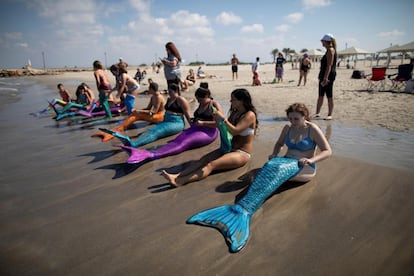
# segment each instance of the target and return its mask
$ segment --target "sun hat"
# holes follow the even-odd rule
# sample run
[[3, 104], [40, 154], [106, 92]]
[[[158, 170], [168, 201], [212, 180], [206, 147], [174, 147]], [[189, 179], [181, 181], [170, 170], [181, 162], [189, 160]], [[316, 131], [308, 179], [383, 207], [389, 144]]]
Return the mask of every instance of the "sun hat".
[[332, 36], [334, 35], [327, 33], [329, 34], [325, 34], [321, 39], [321, 41], [332, 41], [334, 37]]

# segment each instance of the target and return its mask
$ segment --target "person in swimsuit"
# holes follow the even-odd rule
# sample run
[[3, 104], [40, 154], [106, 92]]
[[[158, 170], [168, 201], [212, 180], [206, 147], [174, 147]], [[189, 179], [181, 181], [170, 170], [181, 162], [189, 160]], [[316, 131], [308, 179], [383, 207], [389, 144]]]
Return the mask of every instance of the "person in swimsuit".
[[[239, 252], [246, 244], [249, 237], [249, 232], [250, 220], [253, 215], [272, 194], [285, 182], [298, 174], [305, 166], [312, 165], [329, 157], [332, 153], [330, 146], [326, 138], [318, 126], [309, 121], [309, 112], [305, 105], [301, 103], [296, 103], [291, 105], [287, 108], [286, 113], [290, 123], [284, 127], [275, 145], [272, 153], [267, 161], [255, 177], [246, 194], [234, 204], [225, 205], [205, 210], [196, 214], [188, 219], [186, 223], [192, 223], [200, 225], [213, 227], [219, 229], [228, 243], [231, 252]], [[277, 157], [284, 145], [288, 147], [287, 153], [282, 157]], [[319, 147], [320, 152], [315, 154], [315, 147]]]
[[211, 98], [211, 93], [209, 89], [200, 87], [195, 91], [195, 96], [199, 104], [198, 108], [194, 111], [194, 115], [191, 126], [185, 130], [173, 140], [164, 145], [160, 146], [155, 150], [138, 149], [127, 147], [123, 147], [126, 151], [130, 153], [130, 157], [127, 162], [130, 163], [139, 163], [145, 160], [154, 160], [169, 156], [178, 154], [185, 151], [207, 145], [215, 141], [218, 136], [218, 131], [214, 115], [215, 112], [223, 112], [220, 104]]
[[234, 80], [235, 78], [237, 81], [238, 77], [238, 64], [240, 63], [238, 57], [237, 59], [236, 54], [233, 54], [233, 56], [231, 60], [232, 79]]
[[246, 89], [236, 89], [231, 94], [231, 104], [230, 113], [227, 120], [221, 111], [215, 112], [216, 121], [219, 120], [223, 121], [227, 129], [233, 136], [232, 141], [232, 150], [228, 152], [224, 152], [219, 148], [205, 155], [200, 159], [182, 171], [174, 174], [163, 170], [162, 175], [169, 181], [171, 185], [177, 187], [185, 184], [203, 179], [210, 175], [213, 171], [222, 170], [227, 170], [239, 168], [245, 165], [250, 159], [256, 129], [258, 125], [256, 109], [253, 104], [250, 94]]
[[129, 115], [131, 115], [134, 108], [135, 100], [136, 96], [138, 95], [140, 86], [136, 80], [127, 74], [127, 70], [125, 66], [121, 64], [121, 65], [118, 66], [118, 76], [119, 82], [117, 98], [120, 98], [124, 91], [126, 91], [125, 104], [128, 116]]
[[182, 60], [180, 54], [178, 50], [173, 42], [168, 42], [165, 46], [167, 54], [167, 58], [160, 59], [164, 66], [164, 71], [165, 77], [167, 81], [167, 87], [169, 88], [171, 84], [175, 83], [175, 84], [179, 85], [181, 82], [181, 73], [180, 64]]
[[[123, 133], [130, 125], [137, 121], [146, 121], [152, 123], [159, 123], [163, 121], [165, 112], [165, 100], [159, 91], [158, 84], [154, 82], [150, 82], [148, 92], [151, 96], [150, 100], [147, 107], [142, 110], [133, 110], [131, 115], [126, 118], [122, 123], [122, 124], [112, 129], [114, 131]], [[102, 138], [102, 142], [106, 142], [114, 138], [114, 136], [105, 132], [101, 131], [92, 135], [92, 137], [98, 137]]]
[[304, 53], [303, 57], [300, 61], [300, 65], [299, 70], [300, 75], [298, 83], [297, 87], [298, 86], [300, 86], [303, 77], [304, 82], [304, 86], [306, 85], [308, 72], [311, 67], [311, 61], [307, 53]]
[[121, 140], [124, 145], [136, 148], [155, 141], [159, 139], [177, 134], [183, 130], [185, 126], [185, 123], [183, 117], [185, 117], [188, 123], [191, 124], [191, 119], [189, 103], [180, 93], [179, 85], [174, 83], [170, 85], [169, 91], [169, 96], [165, 105], [165, 113], [163, 121], [149, 128], [144, 132], [139, 135], [137, 139], [133, 141], [127, 135], [107, 129], [100, 128], [101, 131], [111, 134]]
[[93, 62], [94, 74], [94, 75], [96, 82], [97, 88], [99, 92], [99, 99], [100, 103], [104, 110], [106, 115], [105, 118], [112, 118], [112, 116], [108, 99], [109, 96], [112, 91], [112, 88], [108, 78], [104, 72], [104, 70], [103, 72], [104, 67], [100, 61], [98, 60], [97, 60]]
[[321, 61], [320, 71], [318, 76], [319, 82], [319, 94], [317, 102], [316, 113], [313, 117], [318, 119], [320, 116], [320, 112], [324, 99], [325, 94], [328, 101], [328, 115], [324, 120], [332, 120], [332, 115], [334, 106], [333, 97], [333, 84], [335, 80], [336, 76], [336, 65], [337, 61], [336, 42], [335, 38], [330, 34], [325, 34], [321, 39], [322, 46], [326, 48], [326, 52]]
[[182, 91], [185, 91], [190, 88], [189, 87], [194, 85], [196, 81], [196, 79], [195, 74], [193, 69], [189, 69], [189, 74], [187, 75], [185, 80], [181, 82], [182, 87]]

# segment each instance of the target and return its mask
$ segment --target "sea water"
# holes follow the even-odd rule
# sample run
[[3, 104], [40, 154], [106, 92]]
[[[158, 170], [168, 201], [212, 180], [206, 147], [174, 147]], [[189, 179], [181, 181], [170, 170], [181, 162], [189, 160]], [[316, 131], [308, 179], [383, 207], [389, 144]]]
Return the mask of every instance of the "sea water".
[[[335, 155], [357, 159], [384, 166], [412, 171], [414, 167], [414, 131], [406, 131], [402, 132], [389, 130], [384, 128], [370, 128], [351, 126], [334, 121], [336, 120], [329, 121], [319, 120], [314, 122], [319, 125], [327, 137]], [[28, 119], [33, 116], [29, 115], [42, 110], [48, 105], [47, 101], [57, 97], [59, 92], [48, 89], [45, 85], [41, 84], [30, 78], [21, 77], [19, 78], [0, 78], [0, 110], [1, 114], [0, 125], [9, 119], [12, 120], [14, 116], [12, 112], [1, 112], [5, 105], [11, 103], [16, 102], [20, 105], [18, 109], [27, 111], [24, 115]], [[283, 127], [287, 122], [286, 118], [275, 118], [267, 114], [259, 114], [259, 135], [263, 138], [268, 140], [274, 143]], [[223, 103], [223, 109], [228, 111], [228, 106]], [[62, 83], [65, 85], [70, 85], [73, 83]]]

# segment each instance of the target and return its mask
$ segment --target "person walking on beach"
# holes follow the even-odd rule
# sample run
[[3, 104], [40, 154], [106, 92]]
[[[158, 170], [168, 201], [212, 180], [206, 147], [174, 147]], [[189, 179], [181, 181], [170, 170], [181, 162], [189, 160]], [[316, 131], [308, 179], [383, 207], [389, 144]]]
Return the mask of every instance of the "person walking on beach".
[[252, 86], [261, 86], [262, 84], [259, 78], [259, 72], [258, 72], [260, 64], [260, 58], [258, 57], [256, 57], [256, 61], [252, 64], [252, 68], [253, 78]]
[[283, 64], [286, 63], [286, 59], [284, 58], [282, 53], [280, 52], [279, 51], [278, 56], [276, 59], [275, 70], [275, 78], [277, 82], [283, 82], [283, 77], [284, 71]]
[[106, 115], [105, 118], [112, 118], [112, 116], [108, 100], [109, 96], [112, 91], [112, 88], [108, 78], [104, 72], [104, 68], [102, 64], [99, 60], [93, 61], [94, 75], [96, 82], [97, 88], [99, 92], [99, 100], [104, 110]]
[[308, 72], [310, 70], [311, 66], [311, 61], [307, 53], [304, 53], [302, 58], [300, 60], [299, 72], [300, 74], [298, 84], [297, 86], [301, 86], [300, 85], [303, 77], [304, 83], [303, 82], [304, 87], [306, 85]]
[[160, 59], [161, 61], [164, 65], [164, 72], [167, 82], [167, 88], [169, 89], [172, 83], [174, 83], [180, 86], [181, 80], [181, 75], [180, 64], [182, 60], [180, 54], [178, 50], [173, 42], [168, 42], [165, 46], [167, 54], [167, 58]]
[[334, 106], [333, 97], [333, 84], [335, 80], [336, 76], [336, 66], [337, 58], [336, 45], [336, 41], [332, 34], [325, 34], [321, 39], [322, 46], [326, 48], [326, 52], [321, 61], [320, 71], [318, 76], [319, 82], [319, 94], [317, 102], [316, 113], [313, 117], [316, 118], [320, 118], [320, 112], [323, 104], [325, 94], [328, 101], [328, 115], [324, 120], [332, 120], [332, 114]]
[[[206, 210], [198, 213], [187, 220], [187, 223], [191, 223], [218, 228], [224, 236], [226, 241], [228, 241], [231, 252], [239, 252], [246, 244], [249, 237], [249, 226], [250, 218], [275, 191], [284, 183], [288, 180], [294, 181], [295, 177], [308, 166], [314, 166], [314, 164], [331, 156], [332, 152], [331, 148], [326, 138], [319, 127], [315, 124], [309, 121], [309, 112], [306, 106], [302, 103], [295, 103], [286, 108], [286, 114], [290, 122], [283, 129], [268, 160], [260, 170], [245, 195], [233, 205], [226, 205]], [[287, 151], [285, 155], [280, 157], [278, 156], [285, 144], [287, 147]], [[319, 147], [319, 152], [315, 154], [316, 147]]]
[[239, 61], [237, 57], [236, 58], [236, 54], [233, 54], [233, 56], [231, 60], [232, 77], [233, 81], [236, 77], [236, 81], [238, 78], [238, 67]]
[[227, 131], [233, 136], [231, 142], [231, 149], [226, 152], [219, 148], [205, 155], [197, 161], [191, 163], [191, 165], [180, 172], [176, 173], [169, 173], [164, 169], [161, 174], [169, 181], [171, 185], [176, 187], [184, 185], [188, 183], [198, 181], [207, 177], [214, 171], [235, 169], [244, 166], [250, 159], [253, 146], [253, 141], [258, 124], [256, 109], [253, 104], [250, 94], [246, 89], [235, 89], [231, 94], [231, 103], [230, 114], [227, 120], [221, 112], [217, 111], [215, 114], [216, 121], [223, 123]]

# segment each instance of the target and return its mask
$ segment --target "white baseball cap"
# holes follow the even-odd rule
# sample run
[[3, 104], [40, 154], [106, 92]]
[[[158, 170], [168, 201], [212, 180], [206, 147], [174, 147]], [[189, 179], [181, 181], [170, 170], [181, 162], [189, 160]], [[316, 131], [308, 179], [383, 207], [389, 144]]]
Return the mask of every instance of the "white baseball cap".
[[334, 39], [333, 35], [328, 33], [329, 34], [325, 34], [321, 39], [321, 41], [332, 41]]

